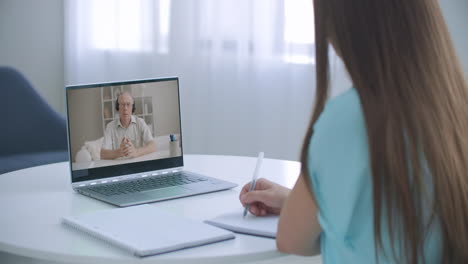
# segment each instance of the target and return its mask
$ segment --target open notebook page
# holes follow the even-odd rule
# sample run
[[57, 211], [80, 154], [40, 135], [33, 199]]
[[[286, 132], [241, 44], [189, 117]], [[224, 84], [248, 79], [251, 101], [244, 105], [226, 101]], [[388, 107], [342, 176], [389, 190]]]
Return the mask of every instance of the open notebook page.
[[275, 215], [271, 215], [259, 217], [249, 214], [244, 218], [243, 215], [243, 210], [238, 211], [232, 212], [220, 215], [212, 219], [206, 220], [204, 222], [221, 228], [223, 228], [234, 232], [267, 237], [276, 238], [278, 223], [279, 216]]

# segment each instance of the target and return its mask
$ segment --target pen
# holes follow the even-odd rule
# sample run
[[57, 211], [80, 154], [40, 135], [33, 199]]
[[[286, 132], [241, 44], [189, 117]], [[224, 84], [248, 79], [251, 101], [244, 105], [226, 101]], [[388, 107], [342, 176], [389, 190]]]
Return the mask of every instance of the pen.
[[[264, 155], [264, 152], [260, 152], [258, 156], [256, 166], [253, 175], [249, 192], [254, 190], [255, 188], [256, 182], [259, 172]], [[247, 204], [245, 207], [243, 215], [244, 218], [246, 216], [250, 206], [250, 204]]]

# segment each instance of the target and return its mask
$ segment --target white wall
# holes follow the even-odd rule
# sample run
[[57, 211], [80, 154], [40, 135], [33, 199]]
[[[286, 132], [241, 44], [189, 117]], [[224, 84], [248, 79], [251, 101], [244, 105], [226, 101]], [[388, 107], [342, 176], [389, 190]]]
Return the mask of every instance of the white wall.
[[64, 23], [63, 0], [43, 0], [39, 1], [29, 0], [0, 0], [0, 65], [12, 66], [22, 72], [45, 99], [59, 112], [65, 113], [64, 82], [64, 55], [63, 57], [64, 37]]
[[468, 79], [468, 15], [468, 0], [440, 0], [440, 4], [443, 10], [444, 16], [447, 23], [459, 58], [464, 70], [466, 78]]
[[153, 83], [150, 87], [149, 85], [145, 86], [144, 96], [152, 96], [153, 118], [153, 124], [155, 124], [155, 136], [160, 136], [170, 134], [180, 134], [181, 132], [180, 128], [179, 109], [179, 96], [177, 88], [177, 81], [172, 81], [170, 82], [165, 82]]
[[71, 90], [68, 94], [68, 103], [70, 115], [69, 119], [70, 127], [70, 134], [72, 155], [72, 159], [75, 160], [75, 155], [80, 149], [86, 141], [90, 141], [98, 139], [103, 136], [103, 127], [102, 110], [101, 93], [100, 89], [78, 89], [76, 90]]

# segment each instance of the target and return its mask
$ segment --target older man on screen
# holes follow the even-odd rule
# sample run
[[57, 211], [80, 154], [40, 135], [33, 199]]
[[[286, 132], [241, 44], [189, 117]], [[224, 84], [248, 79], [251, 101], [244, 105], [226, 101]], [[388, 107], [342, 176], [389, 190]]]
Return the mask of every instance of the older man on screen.
[[100, 153], [102, 159], [133, 158], [145, 155], [156, 151], [156, 146], [149, 128], [143, 119], [135, 116], [133, 114], [135, 110], [135, 103], [133, 98], [130, 93], [124, 92], [118, 96], [115, 107], [119, 114], [119, 119], [111, 121], [106, 127], [103, 141]]

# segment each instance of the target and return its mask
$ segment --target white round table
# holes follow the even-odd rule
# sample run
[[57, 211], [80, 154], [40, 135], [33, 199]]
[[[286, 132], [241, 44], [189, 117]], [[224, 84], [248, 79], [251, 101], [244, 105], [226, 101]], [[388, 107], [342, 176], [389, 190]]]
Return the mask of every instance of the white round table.
[[[319, 257], [305, 258], [282, 254], [276, 250], [275, 240], [261, 237], [237, 234], [235, 239], [212, 244], [149, 257], [138, 258], [125, 251], [62, 224], [60, 220], [62, 216], [87, 212], [114, 207], [111, 205], [76, 193], [72, 190], [68, 161], [20, 170], [0, 175], [0, 253], [0, 258], [9, 262], [34, 259], [34, 263], [139, 263], [243, 263], [247, 262], [266, 263], [302, 262], [307, 263], [321, 263]], [[241, 187], [251, 179], [255, 164], [257, 158], [232, 156], [184, 155], [184, 169], [237, 183], [238, 187], [230, 190], [153, 203], [152, 205], [188, 218], [202, 221], [230, 211], [237, 210], [242, 214], [242, 209], [238, 197]], [[293, 186], [301, 168], [299, 162], [265, 159], [259, 177], [264, 177], [289, 187]]]

